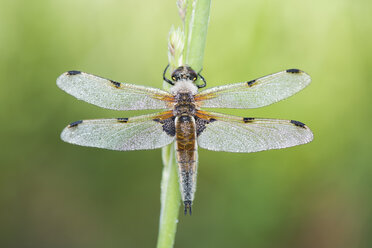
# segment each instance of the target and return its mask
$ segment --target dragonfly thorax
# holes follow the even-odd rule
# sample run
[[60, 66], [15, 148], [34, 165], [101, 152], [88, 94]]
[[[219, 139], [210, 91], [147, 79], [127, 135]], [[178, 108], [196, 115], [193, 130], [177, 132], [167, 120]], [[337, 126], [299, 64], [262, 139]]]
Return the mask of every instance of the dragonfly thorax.
[[175, 116], [193, 115], [195, 114], [196, 108], [194, 97], [190, 92], [186, 93], [179, 93], [175, 96], [176, 104], [175, 103], [173, 112]]
[[195, 84], [192, 80], [184, 79], [180, 79], [182, 80], [175, 81], [175, 82], [174, 86], [171, 87], [170, 92], [172, 94], [175, 96], [176, 96], [180, 93], [190, 93], [193, 95], [197, 94], [198, 90], [197, 86]]

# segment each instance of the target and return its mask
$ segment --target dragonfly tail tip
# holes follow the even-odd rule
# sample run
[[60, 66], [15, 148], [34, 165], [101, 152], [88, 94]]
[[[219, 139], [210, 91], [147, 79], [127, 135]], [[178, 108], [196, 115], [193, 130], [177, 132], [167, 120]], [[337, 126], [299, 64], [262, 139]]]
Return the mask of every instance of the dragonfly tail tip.
[[193, 201], [184, 201], [184, 207], [185, 205], [184, 211], [184, 213], [186, 216], [188, 211], [190, 216], [191, 216], [192, 212], [192, 206], [191, 208], [192, 202]]

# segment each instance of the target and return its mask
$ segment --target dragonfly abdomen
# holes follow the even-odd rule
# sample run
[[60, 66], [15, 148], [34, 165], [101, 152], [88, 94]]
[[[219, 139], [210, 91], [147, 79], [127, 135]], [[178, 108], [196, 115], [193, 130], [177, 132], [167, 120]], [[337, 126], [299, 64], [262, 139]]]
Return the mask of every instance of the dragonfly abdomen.
[[195, 192], [196, 186], [197, 164], [197, 154], [196, 131], [195, 119], [192, 116], [184, 115], [175, 118], [175, 122], [176, 130], [176, 143], [177, 159], [179, 171], [179, 176], [180, 188], [182, 197], [185, 207], [185, 215], [187, 212], [188, 208], [191, 215], [191, 207]]

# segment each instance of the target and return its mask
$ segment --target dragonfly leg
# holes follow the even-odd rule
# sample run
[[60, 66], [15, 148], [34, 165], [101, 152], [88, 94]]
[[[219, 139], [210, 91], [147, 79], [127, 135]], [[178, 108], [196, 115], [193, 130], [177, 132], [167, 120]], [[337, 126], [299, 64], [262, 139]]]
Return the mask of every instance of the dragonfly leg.
[[168, 64], [165, 69], [163, 73], [163, 80], [172, 85], [174, 85], [174, 82], [167, 78], [166, 79], [166, 75], [165, 77], [168, 67], [169, 69], [169, 64]]

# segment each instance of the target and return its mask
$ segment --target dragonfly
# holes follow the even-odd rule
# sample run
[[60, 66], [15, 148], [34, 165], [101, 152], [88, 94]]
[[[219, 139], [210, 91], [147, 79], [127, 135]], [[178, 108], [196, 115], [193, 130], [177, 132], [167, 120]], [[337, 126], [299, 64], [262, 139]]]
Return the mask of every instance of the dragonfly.
[[64, 91], [79, 99], [103, 108], [125, 111], [132, 110], [148, 110], [158, 109], [162, 112], [138, 116], [104, 119], [81, 120], [70, 123], [61, 133], [61, 140], [77, 145], [123, 151], [155, 149], [166, 146], [174, 142], [178, 167], [180, 191], [184, 205], [184, 212], [190, 214], [196, 189], [196, 181], [198, 162], [198, 147], [209, 150], [227, 152], [248, 153], [290, 147], [307, 143], [313, 140], [313, 133], [305, 124], [299, 121], [235, 116], [203, 110], [203, 108], [222, 108], [245, 109], [257, 108], [269, 105], [289, 97], [303, 89], [312, 81], [307, 73], [298, 69], [289, 69], [253, 80], [225, 85], [202, 90], [206, 85], [206, 80], [201, 74], [194, 71], [190, 66], [182, 65], [172, 71], [170, 80], [166, 76], [169, 65], [163, 71], [163, 80], [171, 85], [169, 92], [155, 88], [119, 82], [79, 71], [67, 71], [57, 78], [57, 85]]

